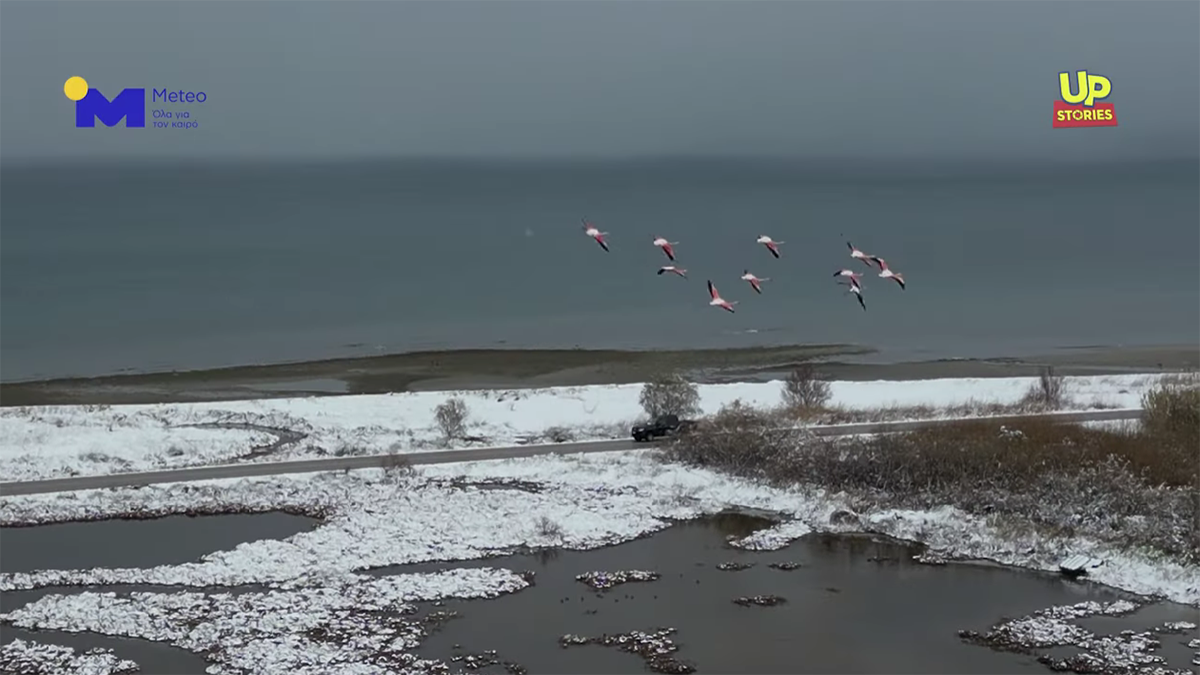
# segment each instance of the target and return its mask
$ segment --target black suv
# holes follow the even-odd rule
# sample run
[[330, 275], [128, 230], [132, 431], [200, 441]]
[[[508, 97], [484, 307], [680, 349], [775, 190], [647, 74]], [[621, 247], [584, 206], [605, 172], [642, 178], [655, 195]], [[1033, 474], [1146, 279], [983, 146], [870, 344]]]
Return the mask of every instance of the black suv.
[[645, 442], [656, 438], [668, 436], [686, 431], [694, 426], [695, 422], [690, 420], [680, 420], [675, 414], [666, 414], [659, 417], [647, 424], [634, 426], [631, 431], [633, 439], [637, 442]]

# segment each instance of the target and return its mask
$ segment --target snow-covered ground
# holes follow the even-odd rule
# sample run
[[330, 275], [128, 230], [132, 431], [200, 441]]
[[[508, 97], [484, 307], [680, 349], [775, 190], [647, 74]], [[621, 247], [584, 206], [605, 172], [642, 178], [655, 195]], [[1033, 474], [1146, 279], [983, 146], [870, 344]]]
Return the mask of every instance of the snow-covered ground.
[[[42, 522], [122, 514], [135, 507], [159, 513], [200, 507], [263, 510], [287, 506], [328, 515], [324, 525], [285, 539], [252, 542], [187, 563], [149, 568], [61, 570], [0, 574], [0, 590], [83, 584], [178, 584], [198, 587], [263, 583], [285, 589], [339, 582], [364, 569], [406, 563], [484, 558], [523, 545], [587, 549], [625, 541], [669, 526], [671, 519], [693, 518], [735, 506], [780, 513], [783, 523], [736, 544], [758, 549], [777, 547], [814, 530], [833, 532], [869, 531], [927, 543], [944, 555], [979, 558], [1050, 571], [1068, 554], [1084, 554], [1107, 562], [1090, 573], [1099, 582], [1200, 606], [1200, 571], [1085, 539], [1053, 540], [994, 526], [989, 520], [949, 508], [927, 511], [883, 510], [854, 514], [842, 496], [800, 488], [772, 488], [705, 470], [665, 464], [644, 451], [601, 455], [545, 456], [533, 458], [426, 466], [409, 475], [387, 477], [381, 470], [202, 482], [126, 489], [0, 498], [0, 522]], [[480, 488], [469, 484], [490, 479], [526, 481], [543, 485], [541, 490]]]
[[[207, 403], [106, 406], [43, 406], [0, 409], [0, 476], [9, 481], [162, 469], [243, 461], [274, 461], [349, 454], [402, 453], [430, 449], [438, 445], [440, 433], [435, 422], [435, 408], [453, 395], [463, 399], [469, 411], [468, 433], [483, 439], [473, 445], [512, 445], [524, 439], [544, 437], [550, 427], [568, 428], [576, 441], [626, 437], [630, 425], [643, 415], [638, 401], [641, 384], [496, 391], [424, 392], [391, 394], [269, 399]], [[970, 404], [1015, 404], [1036, 378], [969, 378], [903, 381], [831, 382], [832, 406], [858, 410], [885, 408], [945, 408]], [[1139, 407], [1141, 394], [1158, 383], [1159, 375], [1067, 377], [1067, 391], [1073, 410], [1101, 406], [1127, 408]], [[761, 408], [780, 404], [781, 382], [700, 385], [701, 407], [707, 415], [736, 399]], [[268, 428], [300, 433], [276, 449], [269, 446], [282, 438]], [[221, 429], [194, 425], [225, 425]]]
[[63, 675], [130, 675], [138, 671], [138, 665], [132, 661], [120, 659], [109, 650], [96, 649], [81, 653], [69, 647], [31, 642], [17, 639], [0, 646], [0, 665], [5, 673], [23, 674], [28, 673], [53, 673]]
[[111, 593], [87, 593], [47, 596], [8, 615], [16, 625], [41, 629], [74, 631], [87, 630], [105, 634], [167, 642], [196, 653], [210, 653], [218, 663], [208, 672], [310, 675], [425, 672], [413, 651], [427, 633], [424, 622], [410, 618], [417, 608], [410, 603], [447, 597], [486, 598], [527, 588], [528, 581], [507, 569], [453, 569], [440, 573], [396, 575], [379, 578], [347, 576], [332, 584], [280, 592], [234, 594], [176, 593], [136, 593], [123, 598]]
[[[439, 672], [412, 652], [427, 631], [410, 603], [453, 597], [486, 597], [522, 590], [530, 580], [516, 571], [491, 567], [374, 577], [359, 574], [365, 568], [412, 562], [488, 557], [520, 545], [589, 548], [620, 542], [667, 527], [671, 521], [737, 507], [777, 512], [782, 523], [730, 544], [755, 549], [778, 548], [812, 531], [869, 531], [928, 542], [944, 554], [986, 558], [1039, 569], [1053, 569], [1066, 553], [1084, 553], [1107, 561], [1092, 574], [1099, 581], [1200, 606], [1200, 572], [1080, 540], [1056, 541], [1017, 536], [956, 510], [851, 512], [840, 496], [798, 489], [774, 489], [702, 470], [664, 464], [644, 451], [606, 455], [554, 456], [424, 467], [412, 474], [389, 477], [381, 470], [218, 481], [116, 490], [0, 498], [0, 519], [42, 521], [121, 514], [136, 505], [159, 512], [194, 507], [261, 509], [288, 506], [327, 512], [325, 524], [281, 541], [263, 540], [209, 555], [196, 562], [142, 569], [53, 570], [0, 576], [0, 591], [68, 584], [176, 584], [194, 587], [264, 583], [274, 587], [266, 592], [230, 594], [189, 591], [119, 595], [98, 591], [45, 597], [1, 616], [5, 621], [29, 629], [87, 631], [164, 641], [195, 652], [211, 652], [216, 661], [208, 672], [312, 675], [329, 672], [364, 674]], [[484, 481], [521, 481], [506, 489]]]
[[[800, 487], [774, 488], [712, 471], [663, 463], [647, 451], [420, 466], [414, 470], [329, 472], [0, 498], [0, 523], [31, 523], [193, 511], [263, 511], [284, 508], [323, 516], [320, 526], [281, 540], [257, 540], [186, 563], [145, 568], [58, 570], [0, 574], [0, 591], [57, 586], [135, 584], [190, 586], [188, 591], [116, 595], [99, 591], [45, 597], [0, 616], [5, 622], [31, 629], [86, 631], [156, 640], [211, 655], [213, 675], [241, 672], [296, 675], [448, 672], [445, 665], [419, 660], [412, 649], [428, 631], [411, 603], [453, 597], [488, 597], [524, 589], [531, 579], [516, 571], [492, 567], [376, 577], [361, 574], [367, 569], [407, 563], [488, 558], [526, 545], [587, 549], [618, 543], [666, 528], [674, 522], [737, 507], [777, 513], [780, 523], [729, 544], [755, 550], [781, 548], [810, 532], [877, 532], [930, 544], [934, 559], [973, 558], [1050, 571], [1067, 556], [1079, 553], [1105, 562], [1088, 573], [1102, 583], [1200, 607], [1200, 570], [1086, 539], [1051, 539], [947, 507], [926, 511], [886, 509], [854, 513], [846, 496]], [[450, 394], [438, 392], [155, 406], [29, 408], [0, 410], [0, 470], [9, 479], [225, 462], [277, 441], [278, 434], [247, 430], [180, 427], [188, 424], [256, 424], [306, 433], [308, 437], [268, 459], [335, 453], [346, 447], [356, 452], [406, 451], [426, 447], [434, 439], [433, 409]], [[509, 392], [460, 392], [476, 421], [471, 431], [499, 444], [558, 425], [603, 437], [639, 417], [638, 385]], [[1026, 392], [1032, 378], [901, 382], [833, 383], [834, 404], [847, 408], [946, 407], [977, 403], [1014, 403]], [[0, 663], [42, 664], [42, 672], [112, 673], [129, 665], [104, 654], [81, 655], [23, 644], [0, 650]], [[1095, 405], [1136, 407], [1157, 376], [1070, 378], [1070, 393], [1077, 409]], [[779, 403], [780, 383], [702, 386], [702, 407], [707, 414], [736, 399], [762, 407]], [[198, 587], [266, 584], [267, 592], [229, 594], [195, 592]]]

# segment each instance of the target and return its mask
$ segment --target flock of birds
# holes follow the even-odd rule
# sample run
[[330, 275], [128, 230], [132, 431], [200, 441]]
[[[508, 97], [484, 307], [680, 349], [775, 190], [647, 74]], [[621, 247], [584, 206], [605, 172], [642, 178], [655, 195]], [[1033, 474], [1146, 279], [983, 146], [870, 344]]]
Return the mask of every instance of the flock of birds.
[[[905, 289], [905, 282], [902, 275], [891, 270], [883, 258], [865, 253], [847, 242], [851, 258], [862, 261], [872, 272], [878, 266], [879, 272], [878, 277], [894, 280], [901, 289]], [[846, 286], [865, 312], [866, 307], [862, 294], [862, 275], [850, 269], [840, 269], [832, 276], [849, 278], [848, 282], [837, 280], [838, 284]], [[740, 301], [728, 301], [722, 298], [712, 281], [708, 280], [707, 285], [710, 296], [709, 305], [721, 308], [731, 313], [735, 311], [732, 307]], [[610, 251], [605, 238], [610, 233], [601, 231], [584, 217], [582, 221], [585, 234], [595, 240], [604, 251]], [[680, 242], [672, 242], [661, 236], [654, 236], [653, 245], [661, 249], [666, 257], [674, 264], [676, 260], [674, 249]], [[779, 246], [786, 242], [774, 241], [770, 236], [760, 235], [755, 242], [764, 245], [776, 260], [781, 257]], [[758, 277], [745, 268], [740, 279], [749, 283], [756, 293], [762, 294], [761, 282], [770, 281], [770, 277]], [[656, 272], [659, 276], [670, 272], [685, 279], [687, 270], [672, 264], [662, 267]]]

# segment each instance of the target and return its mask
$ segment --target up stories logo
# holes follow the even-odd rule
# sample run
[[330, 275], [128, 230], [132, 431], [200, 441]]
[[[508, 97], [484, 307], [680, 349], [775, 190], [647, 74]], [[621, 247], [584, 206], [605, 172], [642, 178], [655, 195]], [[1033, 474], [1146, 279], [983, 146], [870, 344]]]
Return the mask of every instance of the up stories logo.
[[1053, 128], [1104, 127], [1114, 127], [1118, 125], [1113, 103], [1099, 103], [1111, 95], [1112, 88], [1110, 80], [1106, 77], [1088, 73], [1085, 69], [1075, 72], [1075, 82], [1072, 83], [1071, 73], [1067, 71], [1059, 73], [1060, 99], [1054, 102]]

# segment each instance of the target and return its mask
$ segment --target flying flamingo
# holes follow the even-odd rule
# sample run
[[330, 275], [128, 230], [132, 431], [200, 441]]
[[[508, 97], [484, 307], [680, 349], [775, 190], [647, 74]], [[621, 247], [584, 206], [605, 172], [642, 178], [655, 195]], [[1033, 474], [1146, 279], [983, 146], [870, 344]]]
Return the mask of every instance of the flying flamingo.
[[667, 272], [673, 273], [681, 277], [686, 278], [686, 269], [675, 267], [677, 266], [665, 266], [660, 268], [657, 272], [658, 275], [662, 275]]
[[881, 270], [879, 277], [892, 279], [897, 282], [902, 289], [905, 289], [905, 282], [901, 274], [893, 272], [887, 265], [884, 259], [873, 256], [872, 259], [877, 262]]
[[599, 245], [603, 249], [608, 252], [609, 248], [604, 239], [609, 233], [600, 231], [584, 217], [582, 220], [584, 230], [586, 235], [593, 238]]
[[866, 308], [865, 303], [862, 296], [861, 288], [853, 283], [849, 285], [849, 289], [856, 297], [860, 305], [865, 312]]
[[761, 294], [761, 289], [760, 282], [769, 281], [769, 278], [759, 278], [745, 269], [743, 274], [740, 278], [745, 281], [749, 282], [755, 292]]
[[778, 246], [786, 242], [781, 241], [777, 242], [772, 240], [769, 236], [764, 235], [760, 235], [755, 242], [765, 245], [775, 258], [780, 258], [780, 254], [778, 248]]
[[843, 269], [834, 273], [834, 277], [841, 276], [845, 276], [850, 278], [849, 285], [857, 288], [861, 288], [861, 275], [849, 269]]
[[872, 261], [874, 256], [869, 255], [856, 248], [847, 240], [847, 245], [850, 250], [850, 257], [861, 260], [869, 267], [872, 267]]
[[673, 252], [673, 246], [678, 244], [678, 242], [670, 242], [661, 236], [657, 236], [653, 242], [654, 246], [661, 248], [666, 256], [673, 262], [676, 260]]
[[720, 297], [718, 292], [713, 283], [709, 280], [707, 283], [711, 298], [710, 305], [713, 306], [720, 307], [731, 313], [734, 313], [733, 305], [737, 304], [737, 301], [729, 302]]

